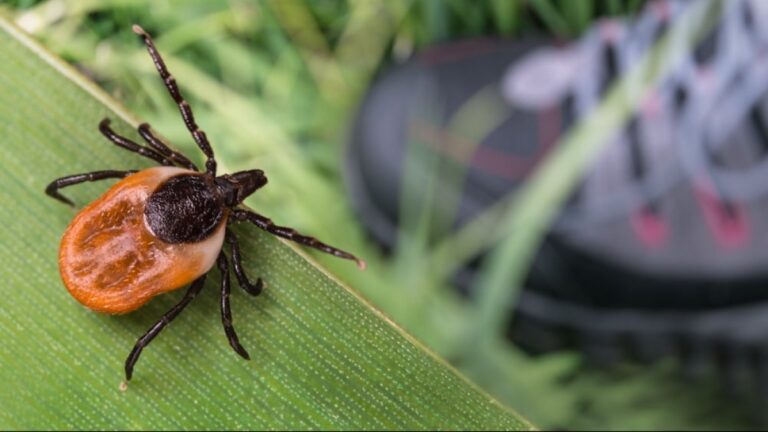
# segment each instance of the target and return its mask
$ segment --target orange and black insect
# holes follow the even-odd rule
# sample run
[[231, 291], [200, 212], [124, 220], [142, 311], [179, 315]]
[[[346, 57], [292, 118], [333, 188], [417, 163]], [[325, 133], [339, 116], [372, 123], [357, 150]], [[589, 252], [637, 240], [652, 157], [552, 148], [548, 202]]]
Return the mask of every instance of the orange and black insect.
[[270, 219], [239, 206], [245, 198], [268, 182], [262, 170], [251, 170], [217, 176], [216, 159], [205, 133], [198, 127], [189, 104], [184, 98], [149, 35], [137, 24], [132, 31], [141, 36], [154, 63], [193, 138], [206, 157], [205, 172], [201, 172], [187, 157], [169, 148], [154, 135], [148, 124], [141, 124], [137, 130], [148, 146], [143, 146], [114, 132], [105, 118], [98, 128], [112, 143], [158, 162], [162, 166], [138, 171], [98, 171], [64, 177], [51, 182], [45, 190], [48, 195], [72, 206], [73, 202], [59, 193], [58, 189], [80, 183], [115, 178], [122, 179], [99, 198], [81, 210], [63, 234], [59, 254], [59, 267], [64, 284], [74, 298], [92, 310], [115, 314], [128, 313], [140, 307], [156, 295], [191, 284], [182, 300], [162, 316], [137, 342], [125, 362], [126, 379], [130, 381], [134, 366], [143, 350], [193, 299], [202, 289], [207, 273], [216, 263], [221, 274], [221, 313], [223, 326], [230, 345], [242, 358], [249, 359], [249, 355], [240, 343], [233, 327], [229, 299], [230, 292], [229, 261], [223, 250], [224, 242], [228, 244], [235, 275], [241, 287], [251, 295], [258, 295], [264, 286], [261, 278], [251, 283], [243, 271], [238, 241], [228, 226], [235, 222], [250, 222], [270, 233], [339, 257], [356, 261], [361, 270], [366, 264], [353, 255], [301, 234], [290, 228], [274, 225]]

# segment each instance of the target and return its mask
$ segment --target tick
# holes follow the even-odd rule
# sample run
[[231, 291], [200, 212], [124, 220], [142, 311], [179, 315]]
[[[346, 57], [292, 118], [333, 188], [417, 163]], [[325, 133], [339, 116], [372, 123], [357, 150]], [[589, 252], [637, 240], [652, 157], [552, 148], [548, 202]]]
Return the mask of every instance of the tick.
[[249, 355], [240, 343], [232, 322], [230, 306], [230, 284], [229, 261], [224, 251], [226, 242], [237, 282], [250, 295], [256, 296], [264, 289], [261, 277], [252, 283], [243, 270], [238, 240], [229, 227], [234, 222], [249, 222], [272, 234], [357, 263], [362, 270], [366, 263], [351, 254], [299, 233], [293, 229], [276, 225], [268, 218], [240, 206], [243, 200], [268, 182], [264, 172], [257, 169], [217, 175], [217, 162], [205, 133], [198, 127], [189, 104], [184, 98], [148, 33], [135, 24], [132, 30], [141, 37], [158, 72], [179, 110], [187, 128], [206, 159], [204, 173], [183, 154], [171, 149], [155, 136], [148, 124], [140, 124], [138, 132], [147, 145], [141, 145], [114, 132], [108, 119], [100, 121], [99, 130], [113, 144], [153, 160], [162, 166], [141, 170], [105, 170], [67, 176], [54, 180], [45, 188], [48, 195], [71, 206], [73, 202], [59, 193], [59, 189], [81, 183], [109, 179], [121, 179], [104, 194], [79, 212], [63, 234], [59, 254], [59, 269], [65, 286], [74, 298], [92, 310], [119, 315], [136, 310], [157, 295], [189, 285], [184, 297], [160, 318], [136, 343], [125, 362], [126, 379], [131, 380], [134, 367], [142, 351], [201, 291], [208, 273], [216, 263], [221, 274], [220, 309], [223, 326], [230, 345], [242, 358], [249, 359]]

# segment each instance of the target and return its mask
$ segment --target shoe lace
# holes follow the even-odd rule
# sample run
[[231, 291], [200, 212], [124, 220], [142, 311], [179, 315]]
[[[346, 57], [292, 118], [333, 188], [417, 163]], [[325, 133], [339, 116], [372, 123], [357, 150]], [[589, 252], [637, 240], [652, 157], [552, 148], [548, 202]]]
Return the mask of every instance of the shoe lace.
[[[734, 202], [756, 199], [768, 190], [768, 157], [768, 130], [760, 103], [768, 88], [768, 66], [766, 62], [768, 43], [768, 5], [757, 0], [724, 1], [717, 25], [692, 51], [678, 59], [674, 71], [647, 95], [645, 106], [639, 107], [622, 132], [614, 137], [594, 166], [581, 188], [578, 200], [563, 211], [556, 228], [567, 229], [622, 216], [634, 211], [656, 213], [659, 199], [681, 181], [703, 179], [726, 215], [735, 215]], [[679, 1], [658, 1], [648, 5], [631, 25], [613, 20], [597, 26], [577, 43], [585, 58], [591, 58], [599, 71], [579, 81], [573, 91], [576, 119], [583, 117], [595, 107], [612, 82], [635, 64], [681, 15], [689, 4]], [[747, 124], [763, 149], [758, 161], [748, 169], [729, 170], [719, 159], [733, 131]], [[629, 175], [625, 183], [603, 186], [599, 193], [584, 193], [590, 182], [601, 184], [600, 170], [621, 155], [626, 159]], [[666, 143], [652, 138], [654, 129], [666, 129]]]
[[[708, 68], [713, 72], [697, 76], [700, 85], [691, 86], [696, 94], [696, 105], [687, 111], [682, 119], [679, 136], [689, 141], [686, 145], [679, 146], [680, 154], [689, 175], [699, 174], [711, 179], [713, 186], [725, 203], [748, 202], [764, 196], [768, 188], [768, 156], [765, 150], [768, 145], [768, 136], [762, 104], [768, 91], [768, 5], [757, 0], [727, 1], [719, 23], [718, 45], [722, 45], [708, 64], [697, 64], [692, 66]], [[758, 147], [748, 166], [740, 166], [736, 169], [728, 168], [723, 160], [726, 153], [733, 153], [734, 132], [747, 131]]]
[[[596, 222], [624, 215], [639, 207], [655, 212], [655, 200], [681, 179], [680, 170], [672, 164], [657, 164], [651, 157], [659, 148], [647, 148], [648, 136], [644, 115], [663, 119], [679, 95], [657, 91], [649, 96], [646, 109], [640, 109], [630, 120], [622, 132], [610, 138], [578, 192], [579, 199], [571, 200], [571, 205], [563, 211], [556, 227], [560, 229], [583, 226], [584, 222]], [[594, 27], [575, 44], [588, 69], [573, 88], [574, 122], [587, 116], [600, 102], [613, 83], [635, 65], [685, 10], [686, 3], [679, 1], [657, 1], [647, 5], [633, 21], [612, 19], [603, 21]], [[616, 173], [605, 173], [600, 171], [612, 171], [603, 167], [628, 166], [629, 177], [623, 182], [615, 182]]]

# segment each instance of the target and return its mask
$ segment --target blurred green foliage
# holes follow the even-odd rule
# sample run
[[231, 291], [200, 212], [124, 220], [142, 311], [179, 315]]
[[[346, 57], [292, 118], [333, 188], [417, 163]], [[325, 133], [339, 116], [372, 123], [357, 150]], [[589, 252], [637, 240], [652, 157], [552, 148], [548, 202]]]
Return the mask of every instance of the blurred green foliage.
[[[320, 260], [419, 338], [468, 373], [478, 383], [543, 428], [653, 428], [732, 428], [745, 426], [749, 403], [730, 404], [708, 378], [689, 382], [677, 375], [674, 364], [666, 363], [650, 368], [623, 366], [608, 372], [586, 369], [577, 354], [560, 354], [532, 360], [498, 337], [489, 352], [468, 352], [463, 342], [473, 323], [472, 304], [457, 295], [443, 276], [452, 274], [463, 262], [440, 269], [432, 268], [424, 243], [418, 238], [386, 257], [367, 240], [347, 201], [341, 175], [345, 136], [357, 104], [371, 79], [387, 64], [403, 60], [419, 48], [441, 41], [484, 35], [515, 37], [537, 33], [561, 39], [577, 35], [602, 15], [629, 15], [641, 7], [642, 1], [502, 0], [395, 0], [389, 1], [291, 0], [287, 1], [209, 0], [14, 0], [6, 2], [19, 23], [55, 52], [75, 64], [186, 152], [196, 153], [171, 102], [129, 26], [136, 21], [153, 34], [210, 137], [225, 172], [258, 166], [268, 173], [271, 184], [247, 202], [280, 222], [306, 230], [366, 257], [371, 266], [362, 274], [323, 256]], [[484, 356], [479, 369], [473, 356]]]

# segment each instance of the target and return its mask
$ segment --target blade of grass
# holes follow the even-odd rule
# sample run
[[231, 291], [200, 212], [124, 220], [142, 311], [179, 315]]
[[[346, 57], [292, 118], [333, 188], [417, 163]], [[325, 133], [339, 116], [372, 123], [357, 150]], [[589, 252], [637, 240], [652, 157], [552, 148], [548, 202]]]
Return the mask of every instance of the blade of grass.
[[411, 5], [412, 0], [393, 0], [386, 2], [363, 1], [350, 3], [351, 8], [349, 21], [339, 39], [334, 51], [339, 64], [345, 65], [345, 74], [348, 82], [352, 88], [347, 102], [357, 101], [357, 97], [373, 75], [384, 54], [390, 39]]
[[594, 1], [568, 1], [563, 3], [562, 2], [563, 14], [566, 17], [573, 34], [578, 34], [585, 30], [591, 23], [594, 10]]
[[[120, 317], [105, 316], [83, 309], [62, 288], [56, 269], [57, 242], [73, 211], [46, 197], [41, 190], [56, 176], [108, 167], [142, 168], [149, 164], [106, 143], [94, 128], [101, 117], [119, 118], [115, 128], [133, 138], [136, 121], [113, 100], [0, 17], [0, 134], [3, 138], [2, 176], [0, 222], [4, 228], [0, 245], [0, 293], [5, 301], [0, 316], [1, 352], [0, 429], [267, 429], [428, 428], [517, 429], [531, 426], [473, 386], [359, 296], [310, 261], [298, 249], [247, 226], [238, 227], [248, 270], [268, 280], [268, 290], [256, 300], [235, 292], [235, 323], [254, 360], [248, 364], [229, 351], [216, 313], [215, 276], [201, 297], [147, 349], [126, 392], [120, 391], [122, 360], [135, 340], [179, 295], [163, 296], [136, 313]], [[69, 195], [79, 204], [94, 198], [106, 185], [91, 184], [72, 190]]]
[[346, 84], [341, 73], [339, 66], [334, 60], [327, 42], [324, 36], [319, 29], [306, 4], [300, 1], [285, 2], [272, 0], [269, 4], [286, 32], [293, 41], [303, 60], [308, 66], [318, 87], [320, 92], [330, 105], [338, 102], [338, 95], [346, 93]]
[[521, 2], [518, 0], [513, 1], [507, 0], [492, 0], [491, 4], [492, 18], [500, 34], [510, 37], [519, 26], [520, 12], [520, 6]]
[[538, 14], [552, 33], [562, 36], [566, 36], [571, 34], [571, 30], [566, 20], [550, 0], [530, 0], [529, 3]]

